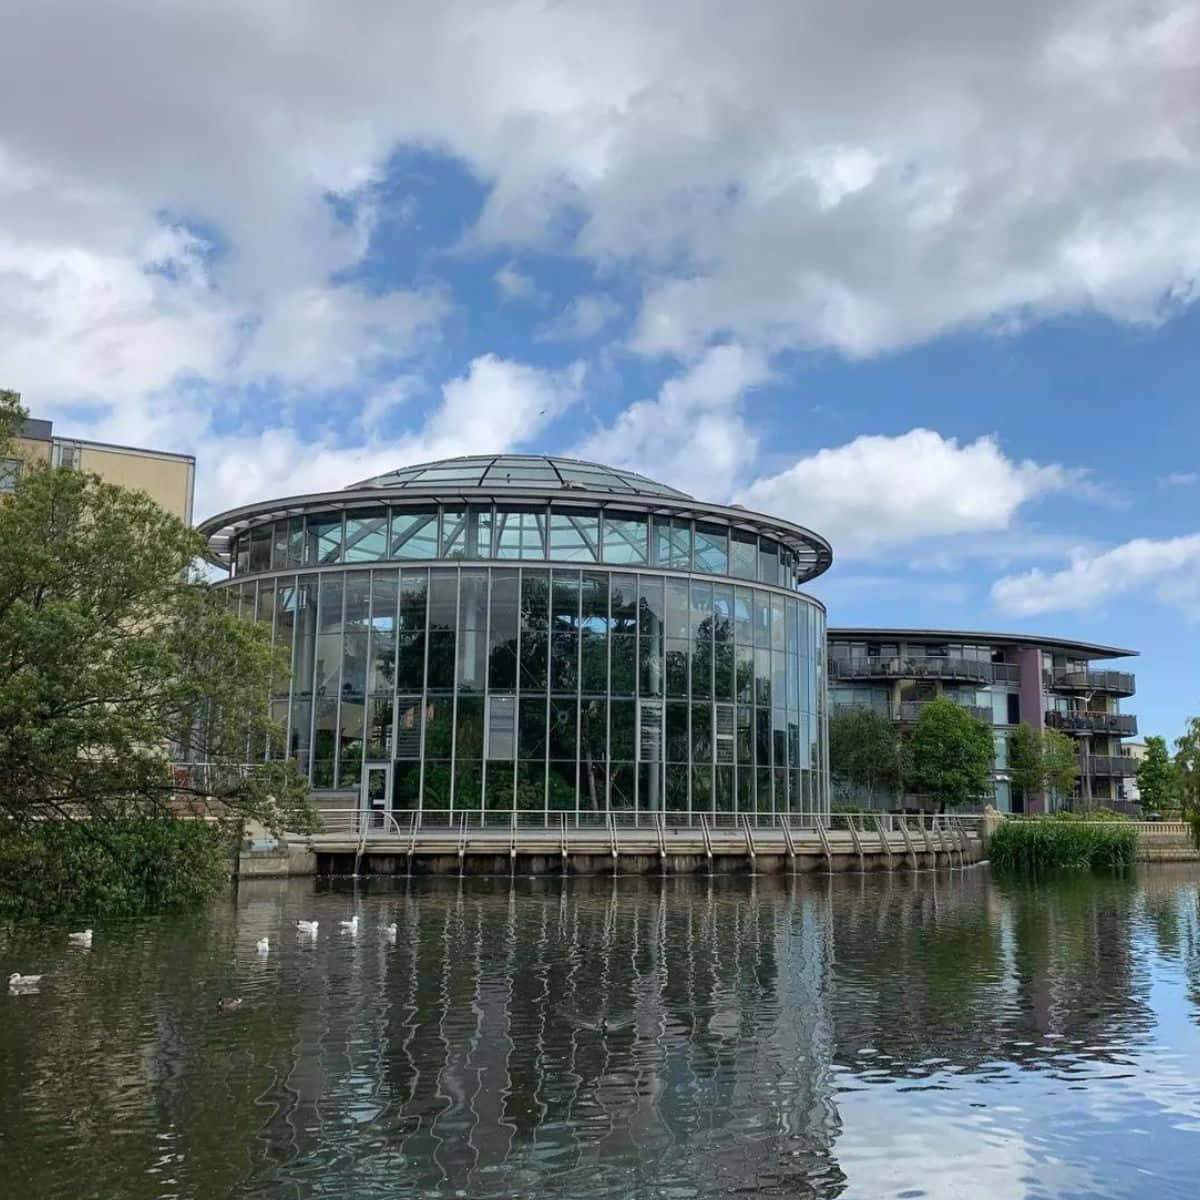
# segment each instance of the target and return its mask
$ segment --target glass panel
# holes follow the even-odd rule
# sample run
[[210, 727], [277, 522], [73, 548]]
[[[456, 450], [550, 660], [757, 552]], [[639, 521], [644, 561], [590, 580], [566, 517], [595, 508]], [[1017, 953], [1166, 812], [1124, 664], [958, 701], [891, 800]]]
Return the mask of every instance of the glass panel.
[[778, 552], [778, 545], [764, 537], [760, 542], [758, 560], [758, 581], [777, 585], [779, 575]]
[[549, 577], [547, 571], [525, 570], [522, 576], [521, 590], [520, 685], [522, 689], [546, 689], [547, 679], [549, 600]]
[[290, 565], [288, 560], [289, 526], [289, 521], [279, 521], [274, 524], [271, 554], [271, 569], [276, 570], [284, 570]]
[[[337, 696], [339, 689], [339, 676], [341, 664], [341, 652], [343, 605], [343, 581], [340, 572], [322, 576], [320, 580], [320, 598], [316, 654], [315, 682], [317, 696]], [[332, 758], [332, 745], [329, 754], [321, 756]]]
[[455, 633], [452, 628], [450, 631], [431, 632], [428, 637], [427, 661], [426, 668], [427, 688], [431, 690], [449, 691], [453, 689], [456, 673], [456, 638]]
[[577, 765], [573, 758], [571, 761], [551, 761], [548, 766], [547, 779], [548, 786], [547, 799], [548, 810], [562, 812], [574, 812], [577, 807], [577, 796], [576, 783]]
[[240, 576], [246, 574], [249, 569], [249, 540], [247, 535], [243, 534], [234, 539], [232, 556], [234, 564], [234, 576]]
[[465, 508], [451, 508], [447, 507], [442, 510], [440, 558], [466, 558], [468, 525], [467, 512]]
[[293, 681], [293, 694], [297, 696], [312, 696], [317, 626], [317, 581], [315, 576], [301, 577], [297, 587], [296, 602], [296, 613], [297, 629], [292, 669]]
[[287, 565], [297, 567], [303, 564], [304, 538], [304, 519], [299, 516], [288, 521]]
[[654, 558], [657, 565], [679, 570], [690, 570], [692, 563], [692, 533], [690, 521], [680, 519], [654, 518]]
[[636, 682], [635, 639], [632, 635], [622, 634], [613, 634], [610, 639], [611, 670], [610, 689], [612, 694], [630, 696], [634, 695]]
[[378, 561], [387, 557], [387, 509], [378, 509], [371, 511], [346, 514], [344, 558], [346, 562], [365, 562]]
[[693, 703], [691, 707], [691, 738], [692, 760], [698, 763], [712, 762], [713, 757], [712, 718], [712, 706], [708, 704], [697, 704]]
[[[274, 642], [275, 647], [283, 652], [283, 662], [290, 672], [293, 661], [293, 644], [296, 621], [297, 593], [294, 577], [287, 577], [279, 580], [277, 597]], [[278, 678], [273, 683], [274, 694], [287, 695], [290, 681], [286, 678]]]
[[451, 764], [448, 760], [436, 761], [427, 760], [424, 764], [422, 807], [434, 811], [444, 811], [449, 809], [451, 804]]
[[396, 641], [396, 616], [398, 597], [398, 573], [394, 570], [376, 570], [371, 575], [371, 645], [368, 690], [372, 693], [391, 692], [395, 684]]
[[465, 761], [460, 757], [456, 759], [455, 770], [453, 805], [456, 810], [475, 811], [481, 809], [483, 777], [481, 766], [478, 762]]
[[421, 695], [411, 696], [400, 695], [396, 702], [395, 739], [395, 757], [403, 759], [416, 759], [420, 757], [424, 704]]
[[599, 540], [599, 515], [596, 510], [552, 509], [550, 515], [550, 557], [557, 561], [579, 561], [592, 562], [597, 561]]
[[545, 806], [546, 770], [544, 762], [519, 762], [517, 766], [516, 791], [517, 796], [516, 803], [520, 811], [543, 811]]
[[300, 701], [292, 700], [289, 745], [289, 755], [299, 758], [300, 754], [309, 752], [311, 734], [312, 704], [309, 700]]
[[392, 751], [394, 706], [392, 698], [374, 698], [368, 704], [367, 757], [392, 758]]
[[668, 811], [686, 811], [688, 807], [688, 796], [689, 772], [686, 765], [675, 765], [668, 763], [665, 774], [666, 784], [666, 802], [665, 806]]
[[484, 805], [487, 810], [504, 812], [512, 810], [514, 806], [515, 775], [513, 761], [488, 761], [486, 768], [484, 791]]
[[546, 510], [542, 508], [505, 508], [497, 508], [495, 523], [495, 557], [503, 559], [546, 559]]
[[455, 721], [456, 727], [455, 756], [456, 762], [468, 761], [478, 763], [483, 759], [485, 701], [483, 696], [465, 696], [460, 694], [457, 701]]
[[388, 557], [402, 559], [433, 559], [437, 557], [437, 529], [438, 523], [436, 506], [394, 508], [391, 515], [390, 552]]
[[458, 571], [451, 569], [433, 569], [430, 573], [428, 603], [428, 627], [431, 632], [437, 630], [455, 631], [457, 621]]
[[692, 771], [692, 785], [691, 806], [692, 812], [713, 812], [713, 768], [708, 765], [695, 765]]
[[489, 695], [487, 699], [487, 733], [486, 752], [489, 759], [511, 760], [515, 757], [516, 747], [516, 700], [515, 696]]
[[610, 768], [609, 777], [609, 807], [615, 810], [628, 810], [633, 808], [635, 803], [636, 768], [632, 762], [625, 763], [613, 763]]
[[666, 758], [667, 762], [687, 763], [689, 759], [688, 709], [687, 703], [668, 702], [666, 706]]
[[365, 707], [361, 699], [351, 701], [343, 697], [340, 708], [338, 787], [352, 787], [360, 783], [362, 766]]
[[550, 705], [549, 744], [549, 755], [551, 759], [574, 761], [577, 755], [577, 703], [575, 699], [565, 699], [553, 698]]
[[250, 536], [249, 572], [255, 573], [269, 570], [271, 565], [271, 550], [273, 534], [273, 528], [270, 524], [255, 528]]
[[605, 562], [621, 564], [645, 564], [647, 560], [648, 524], [647, 518], [630, 515], [606, 513], [604, 517], [603, 558]]
[[610, 743], [609, 756], [611, 760], [632, 761], [636, 754], [636, 704], [635, 700], [613, 699], [610, 704]]
[[515, 689], [517, 685], [516, 666], [517, 662], [518, 604], [518, 577], [516, 569], [496, 569], [491, 572], [491, 604], [489, 642], [489, 687], [493, 689]]
[[728, 574], [728, 540], [727, 531], [724, 527], [697, 522], [695, 528], [695, 550], [694, 554], [695, 570], [715, 574]]
[[671, 697], [686, 698], [689, 694], [689, 642], [685, 639], [667, 639], [665, 643], [665, 660], [666, 694]]
[[665, 631], [668, 638], [687, 639], [691, 631], [690, 618], [690, 596], [688, 583], [684, 580], [668, 579], [666, 585], [666, 608]]
[[771, 597], [769, 593], [758, 591], [754, 591], [754, 643], [756, 647], [766, 648], [771, 645], [770, 619], [771, 615]]
[[324, 564], [335, 563], [340, 560], [342, 541], [342, 518], [340, 514], [336, 516], [310, 516], [307, 522], [305, 560], [306, 564]]
[[739, 578], [753, 580], [757, 578], [758, 562], [758, 540], [756, 535], [740, 530], [733, 530], [731, 540], [731, 551], [730, 574]]
[[450, 759], [453, 733], [453, 699], [449, 696], [427, 696], [424, 709], [424, 752], [427, 759]]
[[346, 572], [345, 627], [349, 632], [352, 628], [365, 633], [369, 626], [370, 594], [370, 574], [365, 571]]
[[420, 806], [420, 764], [415, 762], [395, 762], [393, 770], [393, 787], [392, 800], [394, 808], [400, 810], [414, 810]]
[[545, 758], [547, 742], [547, 711], [546, 700], [539, 695], [522, 696], [518, 710], [518, 758], [528, 760]]
[[361, 698], [365, 693], [367, 669], [367, 635], [365, 631], [346, 632], [343, 642], [343, 655], [340, 694], [343, 698], [351, 696]]

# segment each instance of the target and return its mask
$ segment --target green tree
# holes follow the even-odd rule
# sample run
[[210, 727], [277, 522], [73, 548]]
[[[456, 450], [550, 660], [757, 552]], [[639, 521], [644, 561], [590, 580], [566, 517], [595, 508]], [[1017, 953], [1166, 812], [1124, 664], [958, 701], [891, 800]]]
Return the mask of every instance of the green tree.
[[1021, 723], [1009, 738], [1008, 771], [1013, 786], [1026, 801], [1035, 793], [1049, 791], [1061, 797], [1071, 794], [1078, 778], [1079, 768], [1074, 743], [1069, 736], [1055, 730], [1035, 731], [1026, 723]]
[[1061, 798], [1072, 795], [1079, 776], [1079, 763], [1074, 740], [1068, 735], [1056, 730], [1045, 730], [1041, 736], [1042, 752], [1043, 787]]
[[833, 777], [841, 784], [865, 790], [873, 800], [877, 790], [897, 791], [901, 784], [901, 758], [899, 741], [895, 725], [885, 716], [867, 707], [855, 706], [839, 710], [832, 715], [829, 722], [830, 771]]
[[[269, 693], [287, 673], [287, 663], [271, 648], [269, 631], [230, 612], [223, 595], [191, 572], [204, 547], [199, 535], [141, 493], [118, 488], [82, 471], [39, 465], [26, 468], [15, 491], [0, 503], [0, 816], [12, 830], [50, 818], [83, 820], [102, 838], [104, 822], [139, 817], [168, 817], [185, 805], [233, 818], [253, 817], [273, 828], [307, 828], [313, 821], [306, 784], [290, 761], [263, 762], [269, 744], [278, 751], [282, 732], [269, 718]], [[18, 428], [24, 415], [13, 393], [0, 394], [0, 444]], [[207, 765], [201, 770], [172, 770], [171, 762], [183, 760]]]
[[906, 738], [906, 784], [914, 792], [932, 797], [942, 811], [976, 800], [990, 792], [994, 750], [991, 728], [973, 717], [961, 706], [942, 696], [924, 705], [915, 725]]
[[1188, 722], [1185, 733], [1175, 741], [1175, 755], [1174, 760], [1176, 793], [1186, 818], [1200, 821], [1200, 717], [1191, 717]]
[[1136, 776], [1139, 793], [1139, 802], [1144, 812], [1157, 811], [1174, 807], [1177, 791], [1177, 773], [1170, 759], [1165, 737], [1150, 735], [1145, 738], [1146, 755], [1137, 767]]
[[1012, 787], [1028, 805], [1029, 798], [1034, 794], [1041, 791], [1044, 785], [1043, 745], [1038, 735], [1027, 722], [1022, 722], [1009, 737], [1008, 754], [1008, 770]]

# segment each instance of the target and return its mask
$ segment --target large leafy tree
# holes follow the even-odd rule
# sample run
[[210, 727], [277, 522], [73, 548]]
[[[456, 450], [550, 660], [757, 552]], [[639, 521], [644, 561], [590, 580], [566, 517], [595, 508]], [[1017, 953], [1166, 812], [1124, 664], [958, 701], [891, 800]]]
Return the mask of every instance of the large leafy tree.
[[1175, 753], [1174, 762], [1176, 795], [1187, 819], [1200, 821], [1200, 717], [1191, 717], [1188, 722], [1184, 734], [1175, 740]]
[[886, 716], [866, 707], [855, 706], [839, 710], [832, 715], [829, 722], [830, 773], [838, 783], [866, 791], [873, 799], [877, 790], [896, 791], [901, 785], [901, 761], [899, 740], [895, 726]]
[[1136, 776], [1139, 793], [1139, 802], [1144, 812], [1157, 811], [1175, 806], [1177, 794], [1177, 774], [1171, 761], [1165, 737], [1150, 735], [1145, 739], [1146, 755], [1137, 767]]
[[[286, 675], [287, 665], [274, 653], [266, 630], [230, 612], [221, 595], [191, 570], [204, 548], [199, 535], [141, 493], [108, 485], [95, 476], [68, 469], [33, 465], [24, 471], [15, 491], [0, 501], [0, 816], [22, 825], [53, 816], [85, 819], [96, 825], [108, 818], [177, 813], [181, 807], [202, 807], [222, 815], [256, 817], [273, 828], [309, 826], [306, 784], [289, 761], [263, 761], [268, 744], [277, 746], [281, 731], [268, 719], [272, 680]], [[24, 417], [14, 394], [0, 394], [0, 450]], [[173, 760], [206, 764], [202, 769], [171, 769]]]
[[1012, 786], [1027, 800], [1034, 792], [1049, 791], [1061, 796], [1070, 795], [1078, 778], [1079, 768], [1074, 742], [1069, 736], [1055, 730], [1035, 731], [1026, 723], [1021, 723], [1009, 738], [1008, 769]]
[[991, 771], [994, 759], [994, 747], [990, 727], [972, 717], [964, 708], [942, 696], [926, 704], [906, 739], [907, 785], [914, 792], [928, 796], [943, 810], [977, 800], [991, 791]]

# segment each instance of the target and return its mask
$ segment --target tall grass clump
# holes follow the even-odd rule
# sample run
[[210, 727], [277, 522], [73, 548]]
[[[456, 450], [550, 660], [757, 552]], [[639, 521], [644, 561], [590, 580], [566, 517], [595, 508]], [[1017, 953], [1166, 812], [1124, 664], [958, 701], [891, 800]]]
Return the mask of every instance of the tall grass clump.
[[1080, 870], [1109, 871], [1129, 867], [1134, 861], [1138, 838], [1137, 832], [1125, 823], [1114, 821], [1094, 823], [1042, 819], [1002, 822], [993, 834], [990, 847], [990, 860], [1000, 870], [1038, 874], [1059, 871]]

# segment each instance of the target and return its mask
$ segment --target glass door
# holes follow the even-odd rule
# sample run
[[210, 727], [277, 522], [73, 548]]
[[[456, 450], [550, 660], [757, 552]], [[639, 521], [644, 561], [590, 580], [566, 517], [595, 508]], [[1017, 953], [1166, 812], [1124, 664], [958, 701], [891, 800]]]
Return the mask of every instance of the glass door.
[[391, 794], [392, 768], [390, 763], [368, 763], [364, 767], [362, 782], [362, 804], [368, 823], [368, 828], [381, 829], [386, 826], [388, 813], [391, 807]]

